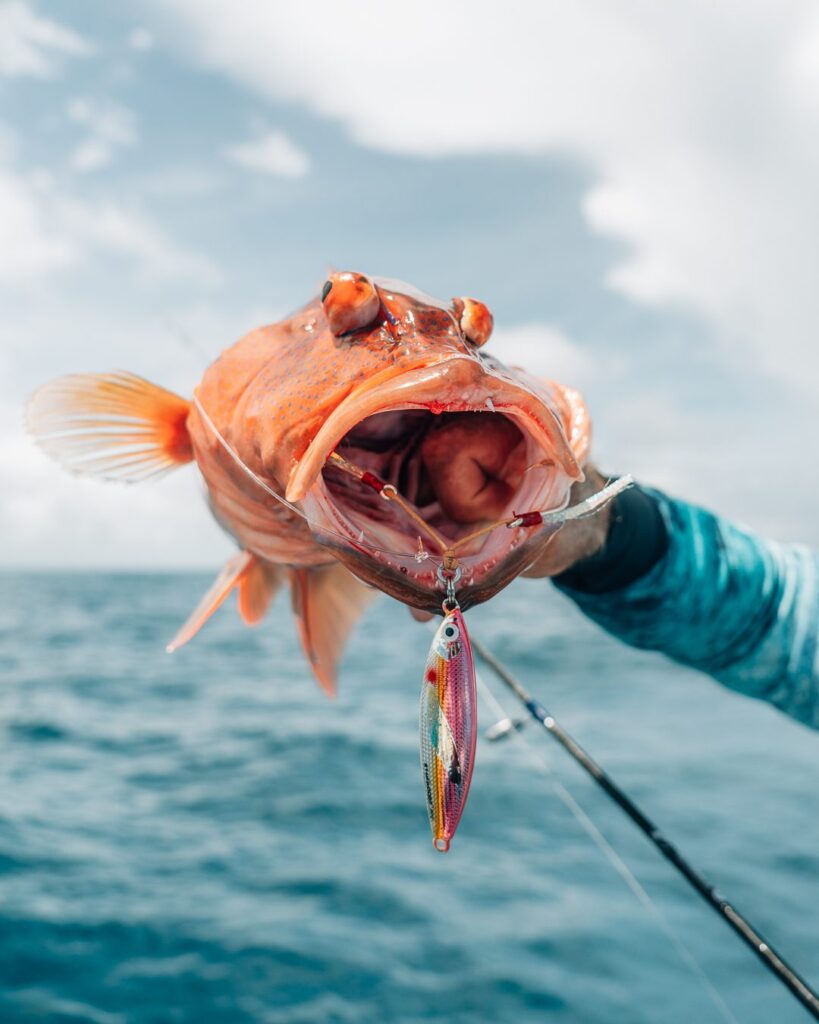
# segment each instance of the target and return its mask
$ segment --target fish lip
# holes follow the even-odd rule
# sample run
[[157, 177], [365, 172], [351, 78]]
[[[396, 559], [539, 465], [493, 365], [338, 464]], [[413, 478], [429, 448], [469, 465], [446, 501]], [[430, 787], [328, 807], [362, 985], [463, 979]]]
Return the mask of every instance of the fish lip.
[[[302, 501], [317, 481], [329, 456], [347, 433], [366, 418], [380, 412], [419, 409], [441, 412], [481, 412], [492, 411], [510, 414], [522, 420], [531, 434], [544, 450], [552, 452], [556, 461], [572, 480], [581, 480], [583, 473], [566, 438], [563, 425], [548, 404], [533, 391], [502, 376], [477, 357], [456, 356], [431, 364], [393, 374], [386, 380], [368, 381], [353, 390], [326, 419], [291, 472], [286, 489], [286, 499], [291, 502]], [[448, 386], [454, 390], [454, 397], [440, 398], [441, 389]]]

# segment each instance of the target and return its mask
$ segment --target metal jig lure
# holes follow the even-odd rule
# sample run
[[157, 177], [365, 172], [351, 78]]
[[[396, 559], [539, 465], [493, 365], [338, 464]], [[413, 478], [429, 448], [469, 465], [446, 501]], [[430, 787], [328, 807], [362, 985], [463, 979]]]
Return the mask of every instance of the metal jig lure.
[[444, 617], [433, 639], [425, 666], [420, 699], [420, 757], [428, 812], [435, 849], [446, 853], [457, 828], [466, 802], [473, 771], [477, 732], [477, 703], [475, 666], [468, 631], [456, 597], [456, 585], [461, 575], [461, 569], [450, 558], [450, 564], [438, 567], [438, 578], [447, 590], [442, 606]]

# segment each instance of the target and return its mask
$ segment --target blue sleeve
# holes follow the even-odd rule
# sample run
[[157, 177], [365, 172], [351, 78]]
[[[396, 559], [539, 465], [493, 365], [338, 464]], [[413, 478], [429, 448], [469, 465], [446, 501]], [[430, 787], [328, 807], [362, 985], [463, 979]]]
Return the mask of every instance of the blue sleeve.
[[669, 540], [663, 554], [648, 571], [625, 586], [602, 593], [583, 592], [557, 580], [556, 584], [583, 612], [616, 637], [633, 646], [660, 651], [675, 660], [698, 669], [738, 692], [769, 702], [801, 722], [819, 729], [819, 665], [817, 661], [817, 637], [819, 630], [819, 558], [807, 548], [770, 543], [702, 509], [648, 490], [644, 491], [657, 502]]

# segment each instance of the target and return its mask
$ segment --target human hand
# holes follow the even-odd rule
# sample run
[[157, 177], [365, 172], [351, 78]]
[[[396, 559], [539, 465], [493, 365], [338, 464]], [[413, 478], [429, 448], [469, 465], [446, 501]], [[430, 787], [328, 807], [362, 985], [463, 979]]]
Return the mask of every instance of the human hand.
[[[557, 575], [569, 569], [575, 564], [599, 551], [606, 542], [610, 524], [611, 512], [610, 503], [586, 518], [568, 521], [555, 532], [544, 538], [542, 546], [527, 569], [521, 574], [528, 578], [539, 578]], [[593, 465], [586, 465], [585, 470], [585, 479], [573, 485], [570, 494], [569, 505], [575, 505], [603, 489], [609, 481]], [[419, 621], [427, 621], [433, 616], [428, 612], [410, 608], [412, 616]], [[443, 488], [447, 483], [458, 479], [456, 475], [450, 475], [445, 481], [443, 477], [439, 487]]]

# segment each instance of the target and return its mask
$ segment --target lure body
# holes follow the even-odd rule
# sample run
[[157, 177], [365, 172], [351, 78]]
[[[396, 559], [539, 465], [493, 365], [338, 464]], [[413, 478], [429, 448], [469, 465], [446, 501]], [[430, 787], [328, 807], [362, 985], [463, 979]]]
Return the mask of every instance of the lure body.
[[459, 607], [446, 613], [433, 639], [425, 667], [420, 700], [420, 749], [422, 773], [434, 846], [439, 851], [446, 852], [457, 828], [466, 802], [473, 770], [477, 731], [477, 703], [474, 661], [467, 630]]

